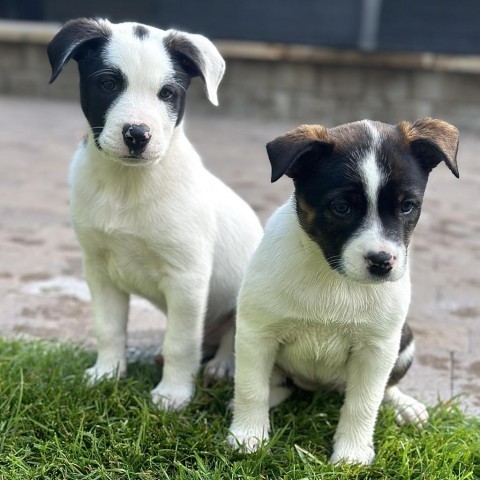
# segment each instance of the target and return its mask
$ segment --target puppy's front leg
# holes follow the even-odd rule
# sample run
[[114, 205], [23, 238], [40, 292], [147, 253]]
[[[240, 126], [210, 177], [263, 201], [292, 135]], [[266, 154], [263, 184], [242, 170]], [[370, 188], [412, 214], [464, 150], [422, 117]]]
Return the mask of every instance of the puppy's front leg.
[[400, 341], [399, 337], [394, 341], [381, 340], [375, 345], [362, 346], [356, 349], [350, 354], [348, 367], [345, 398], [334, 439], [334, 449], [331, 461], [335, 463], [343, 462], [367, 465], [372, 463], [375, 457], [373, 445], [373, 435], [378, 412], [389, 376], [397, 355]]
[[236, 355], [235, 376], [235, 390], [233, 406], [233, 419], [230, 429], [231, 434], [227, 438], [228, 443], [234, 448], [243, 448], [248, 452], [253, 452], [259, 449], [263, 441], [268, 439], [270, 427], [269, 420], [269, 409], [270, 379], [278, 349], [278, 340], [253, 332], [245, 332], [240, 321], [237, 330], [235, 348]]
[[85, 375], [91, 385], [102, 378], [117, 378], [126, 375], [126, 356], [125, 352], [126, 344], [129, 296], [126, 292], [120, 290], [113, 285], [106, 273], [101, 267], [98, 261], [86, 257], [85, 262], [85, 272], [92, 298], [93, 316], [93, 326], [98, 350], [96, 362], [94, 366], [86, 370]]
[[201, 363], [204, 320], [207, 304], [209, 275], [204, 275], [193, 278], [186, 276], [170, 281], [165, 293], [167, 302], [167, 324], [162, 351], [164, 362], [162, 381], [151, 391], [152, 401], [162, 409], [179, 410], [187, 406], [194, 393], [194, 378], [198, 371]]

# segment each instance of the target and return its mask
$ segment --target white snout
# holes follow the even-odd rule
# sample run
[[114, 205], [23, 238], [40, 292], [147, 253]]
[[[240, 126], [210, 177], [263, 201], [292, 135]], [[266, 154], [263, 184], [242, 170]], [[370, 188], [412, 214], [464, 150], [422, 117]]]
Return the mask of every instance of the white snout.
[[[98, 139], [99, 146], [104, 152], [125, 164], [149, 164], [156, 163], [164, 157], [170, 144], [175, 126], [164, 105], [155, 98], [150, 98], [147, 94], [143, 95], [131, 93], [127, 90], [118, 100], [107, 113], [105, 124], [102, 132]], [[123, 129], [126, 124], [135, 125], [148, 125], [150, 139], [144, 151], [136, 159], [125, 143]]]
[[341, 265], [343, 274], [353, 280], [364, 283], [374, 283], [386, 281], [396, 281], [403, 277], [406, 270], [407, 255], [406, 248], [402, 245], [393, 242], [379, 236], [375, 231], [367, 230], [352, 238], [345, 246], [342, 252], [341, 259]]

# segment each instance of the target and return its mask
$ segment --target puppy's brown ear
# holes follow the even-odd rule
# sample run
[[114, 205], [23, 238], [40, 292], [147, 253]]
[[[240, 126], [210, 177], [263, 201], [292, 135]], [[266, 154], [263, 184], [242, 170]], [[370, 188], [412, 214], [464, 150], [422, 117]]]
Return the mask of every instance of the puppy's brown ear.
[[187, 73], [191, 76], [200, 76], [205, 83], [207, 96], [211, 103], [217, 106], [218, 104], [217, 89], [225, 70], [225, 63], [223, 58], [217, 49], [211, 41], [202, 35], [194, 34], [173, 30], [168, 30], [164, 40], [165, 46], [172, 56], [177, 58]]
[[52, 70], [51, 83], [56, 79], [61, 72], [64, 66], [70, 59], [78, 54], [80, 49], [88, 42], [96, 40], [100, 42], [106, 41], [112, 33], [108, 21], [84, 18], [79, 18], [67, 22], [63, 28], [58, 32], [47, 47], [47, 51]]
[[328, 155], [333, 148], [333, 142], [329, 136], [326, 128], [320, 125], [303, 125], [291, 131], [290, 131], [270, 142], [266, 146], [272, 170], [271, 181], [275, 182], [284, 174], [292, 178], [296, 177], [301, 171], [305, 169], [309, 161], [317, 159], [321, 155]]
[[444, 121], [430, 118], [424, 118], [416, 121], [413, 125], [407, 122], [403, 122], [399, 124], [402, 131], [410, 145], [411, 151], [428, 173], [443, 160], [454, 175], [459, 179], [459, 173], [456, 158], [458, 149], [459, 133], [456, 127]]

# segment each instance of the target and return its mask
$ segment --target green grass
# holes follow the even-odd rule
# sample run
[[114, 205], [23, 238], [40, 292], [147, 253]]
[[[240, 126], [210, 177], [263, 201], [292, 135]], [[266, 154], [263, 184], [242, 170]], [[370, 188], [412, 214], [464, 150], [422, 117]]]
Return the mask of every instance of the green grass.
[[394, 425], [391, 411], [381, 410], [375, 437], [377, 459], [371, 467], [348, 466], [336, 467], [327, 462], [342, 399], [335, 395], [312, 395], [299, 391], [280, 407], [272, 411], [273, 438], [267, 448], [250, 456], [235, 453], [224, 443], [230, 419], [225, 407], [232, 394], [232, 386], [222, 385], [206, 389], [199, 384], [194, 402], [181, 414], [159, 412], [149, 402], [149, 391], [158, 382], [161, 372], [153, 365], [134, 364], [129, 367], [129, 377], [118, 382], [110, 381], [89, 389], [82, 381], [83, 370], [94, 361], [94, 356], [70, 345], [0, 340], [0, 479], [26, 479], [245, 479], [442, 479], [480, 479], [480, 424], [478, 419], [465, 416], [455, 405], [431, 408], [429, 425], [422, 432], [410, 427], [400, 429]]

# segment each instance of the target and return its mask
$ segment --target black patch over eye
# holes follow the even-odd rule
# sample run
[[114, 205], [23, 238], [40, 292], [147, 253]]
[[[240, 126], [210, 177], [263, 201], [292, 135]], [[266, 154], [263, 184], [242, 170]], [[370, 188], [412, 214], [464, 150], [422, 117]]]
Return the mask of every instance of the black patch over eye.
[[416, 204], [414, 201], [410, 200], [403, 200], [400, 205], [400, 209], [403, 214], [407, 214], [411, 213], [416, 206]]
[[117, 82], [113, 79], [102, 80], [101, 85], [102, 89], [108, 92], [112, 92], [117, 90]]
[[163, 100], [167, 100], [171, 98], [175, 95], [175, 92], [172, 87], [166, 86], [164, 86], [160, 91], [158, 94], [158, 97]]
[[338, 216], [343, 217], [348, 216], [351, 212], [351, 207], [349, 203], [344, 199], [337, 199], [332, 202], [330, 206], [332, 211]]

